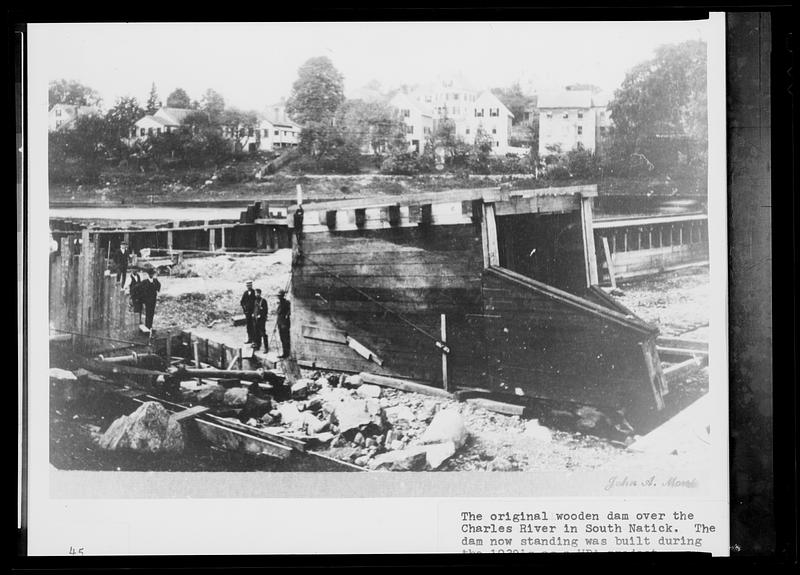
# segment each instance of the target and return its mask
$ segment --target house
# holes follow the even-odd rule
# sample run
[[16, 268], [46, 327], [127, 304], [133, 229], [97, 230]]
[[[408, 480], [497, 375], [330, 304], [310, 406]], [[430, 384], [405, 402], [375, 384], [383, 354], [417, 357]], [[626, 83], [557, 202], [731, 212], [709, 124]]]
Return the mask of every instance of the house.
[[287, 220], [297, 240], [292, 266], [292, 349], [300, 365], [310, 368], [362, 372], [410, 380], [451, 391], [461, 387], [480, 387], [495, 392], [625, 410], [631, 424], [663, 408], [666, 389], [655, 343], [658, 329], [635, 316], [599, 289], [592, 221], [592, 200], [597, 195], [596, 185], [520, 190], [492, 188], [428, 192], [306, 204], [302, 220], [296, 217], [297, 206], [290, 206]]
[[168, 107], [162, 107], [153, 114], [145, 116], [135, 123], [131, 135], [131, 140], [141, 140], [149, 136], [172, 132], [184, 125], [186, 118], [193, 114], [200, 113], [195, 109], [178, 108]]
[[430, 107], [406, 94], [399, 92], [391, 99], [389, 104], [392, 108], [396, 109], [404, 126], [405, 136], [409, 146], [409, 151], [420, 153], [424, 151], [425, 142], [432, 137], [434, 125], [433, 113]]
[[74, 125], [75, 120], [79, 117], [93, 115], [101, 115], [100, 109], [95, 106], [85, 106], [59, 103], [54, 105], [49, 111], [48, 118], [48, 128], [50, 132], [71, 129]]
[[419, 87], [409, 96], [431, 114], [433, 120], [431, 134], [440, 122], [446, 119], [453, 122], [456, 137], [472, 145], [480, 127], [492, 138], [492, 154], [503, 155], [509, 152], [509, 139], [513, 115], [501, 101], [489, 91], [480, 90], [462, 75], [455, 75], [450, 77], [440, 78], [437, 82]]
[[502, 155], [508, 153], [512, 121], [514, 117], [508, 108], [491, 92], [485, 91], [475, 100], [472, 118], [467, 124], [467, 140], [473, 142], [480, 129], [491, 138], [493, 154]]
[[602, 141], [610, 124], [610, 114], [607, 108], [607, 98], [591, 90], [566, 90], [561, 92], [540, 95], [538, 103], [539, 115], [539, 154], [541, 158], [552, 153], [551, 149], [558, 148], [564, 153], [579, 147], [592, 152], [598, 151], [598, 143]]
[[[283, 121], [275, 120], [274, 114], [271, 119], [267, 114], [258, 114], [257, 124], [251, 126], [227, 127], [223, 128], [223, 137], [237, 140], [237, 148], [249, 152], [279, 150], [285, 148], [296, 147], [299, 143], [301, 127], [287, 118]], [[286, 118], [279, 114], [277, 118]]]

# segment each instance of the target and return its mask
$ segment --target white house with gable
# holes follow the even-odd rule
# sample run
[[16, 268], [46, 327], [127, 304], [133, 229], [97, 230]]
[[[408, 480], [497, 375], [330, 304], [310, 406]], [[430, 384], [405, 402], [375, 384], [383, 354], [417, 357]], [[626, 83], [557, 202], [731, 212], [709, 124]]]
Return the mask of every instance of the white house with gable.
[[607, 98], [588, 90], [566, 90], [558, 93], [541, 94], [538, 101], [539, 115], [539, 156], [543, 157], [552, 153], [551, 149], [556, 147], [565, 152], [581, 147], [587, 151], [596, 152], [611, 122]]
[[409, 150], [419, 153], [423, 152], [426, 141], [432, 137], [434, 126], [434, 120], [433, 113], [430, 107], [406, 94], [398, 92], [390, 101], [390, 106], [396, 109], [404, 126], [405, 136], [409, 146]]

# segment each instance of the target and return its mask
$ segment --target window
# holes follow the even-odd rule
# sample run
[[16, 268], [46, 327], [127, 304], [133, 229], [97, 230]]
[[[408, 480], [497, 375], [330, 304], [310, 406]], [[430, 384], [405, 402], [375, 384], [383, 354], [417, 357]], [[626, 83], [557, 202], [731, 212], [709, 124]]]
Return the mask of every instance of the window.
[[578, 135], [582, 135], [583, 133], [583, 127], [581, 126], [577, 126], [577, 133]]
[[452, 95], [454, 100], [459, 100], [459, 95], [460, 94], [456, 93]]
[[553, 116], [552, 112], [547, 112], [546, 115], [547, 118], [551, 119]]
[[254, 130], [253, 128], [249, 128], [248, 131], [248, 137], [253, 137], [254, 135]]
[[483, 108], [479, 109], [476, 108], [475, 113], [475, 117], [484, 117], [484, 110]]
[[156, 129], [156, 134], [159, 135], [161, 134], [161, 128], [159, 127], [157, 128]]
[[275, 130], [274, 133], [275, 136], [279, 136], [279, 130]]
[[499, 141], [495, 141], [495, 147], [499, 147], [500, 143]]
[[496, 134], [497, 132], [496, 128], [493, 128], [492, 130], [492, 134]]
[[59, 108], [57, 108], [55, 112], [56, 117], [61, 117], [62, 113], [62, 110]]
[[499, 108], [492, 108], [494, 109], [490, 109], [490, 116], [495, 117], [499, 116]]
[[153, 131], [153, 129], [148, 127], [147, 132], [148, 135], [152, 135]]
[[563, 119], [568, 119], [569, 117], [569, 115], [566, 111], [562, 116]]
[[402, 111], [402, 115], [405, 119], [406, 118], [410, 117], [410, 110], [408, 109], [403, 109]]
[[143, 137], [146, 135], [146, 130], [145, 128], [141, 128], [140, 131], [140, 136]]
[[583, 117], [583, 112], [577, 112], [577, 115], [578, 119], [582, 119]]
[[59, 128], [62, 124], [61, 120], [57, 120], [56, 123], [56, 128]]
[[268, 133], [268, 129], [264, 129], [263, 131], [263, 135], [266, 139], [267, 138], [269, 134]]
[[465, 132], [468, 136], [470, 133], [470, 128], [466, 128]]
[[606, 127], [605, 126], [601, 126], [599, 129], [601, 135], [605, 135], [606, 131]]

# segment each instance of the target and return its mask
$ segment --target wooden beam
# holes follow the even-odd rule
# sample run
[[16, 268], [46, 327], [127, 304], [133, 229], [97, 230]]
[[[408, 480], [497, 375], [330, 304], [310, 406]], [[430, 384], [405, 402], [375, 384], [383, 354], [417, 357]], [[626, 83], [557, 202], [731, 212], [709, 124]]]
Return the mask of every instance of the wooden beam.
[[380, 366], [383, 366], [384, 361], [380, 358], [373, 352], [350, 336], [346, 336], [347, 345], [357, 353], [366, 359], [375, 363]]
[[668, 393], [668, 389], [661, 366], [655, 344], [655, 338], [650, 338], [640, 344], [648, 378], [653, 393], [656, 409], [660, 411], [665, 407], [663, 396]]
[[524, 406], [511, 404], [497, 401], [485, 398], [471, 398], [466, 400], [466, 402], [493, 412], [508, 415], [522, 416], [524, 411]]
[[419, 393], [444, 398], [453, 399], [455, 395], [445, 390], [420, 383], [386, 376], [382, 376], [364, 372], [359, 374], [363, 382], [405, 391]]
[[197, 405], [183, 411], [173, 414], [170, 418], [174, 421], [180, 422], [180, 421], [188, 419], [192, 419], [197, 416], [208, 411], [209, 407], [201, 405]]
[[702, 367], [708, 363], [708, 356], [697, 356], [697, 357], [690, 359], [664, 369], [662, 376], [670, 382], [674, 382], [678, 380], [682, 377], [698, 368]]
[[581, 213], [585, 260], [586, 268], [586, 276], [587, 286], [598, 284], [597, 258], [596, 253], [592, 217], [592, 201], [591, 197], [583, 197], [581, 200]]
[[[443, 347], [442, 354], [442, 375], [443, 389], [449, 392], [448, 361], [447, 357], [448, 353]], [[446, 346], [447, 337], [446, 332], [446, 314], [441, 314], [440, 318], [441, 320], [441, 342]]]
[[612, 289], [617, 289], [616, 281], [616, 277], [614, 269], [614, 265], [610, 248], [608, 240], [606, 236], [602, 236], [602, 241], [610, 279]]
[[488, 266], [500, 266], [497, 231], [495, 215], [495, 208], [493, 203], [484, 204], [484, 219], [486, 227], [486, 251], [488, 258]]

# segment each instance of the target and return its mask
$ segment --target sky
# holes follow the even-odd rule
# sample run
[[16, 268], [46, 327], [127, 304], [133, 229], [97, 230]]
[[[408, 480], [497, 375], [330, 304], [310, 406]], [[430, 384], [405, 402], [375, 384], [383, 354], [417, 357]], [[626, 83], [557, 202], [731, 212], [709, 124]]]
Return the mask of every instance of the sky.
[[571, 83], [590, 83], [611, 94], [621, 83], [630, 67], [651, 57], [656, 46], [706, 37], [707, 21], [688, 22], [539, 22], [283, 23], [252, 24], [218, 23], [39, 24], [29, 27], [29, 49], [49, 80], [74, 79], [99, 91], [106, 109], [120, 96], [134, 96], [144, 103], [154, 82], [162, 101], [178, 86], [186, 90], [191, 98], [198, 100], [209, 87], [223, 94], [227, 105], [258, 111], [288, 95], [299, 68], [310, 57], [326, 55], [344, 76], [346, 95], [376, 79], [386, 88], [432, 81], [441, 75], [460, 73], [482, 88], [507, 86], [518, 80], [527, 91], [550, 92]]

